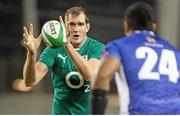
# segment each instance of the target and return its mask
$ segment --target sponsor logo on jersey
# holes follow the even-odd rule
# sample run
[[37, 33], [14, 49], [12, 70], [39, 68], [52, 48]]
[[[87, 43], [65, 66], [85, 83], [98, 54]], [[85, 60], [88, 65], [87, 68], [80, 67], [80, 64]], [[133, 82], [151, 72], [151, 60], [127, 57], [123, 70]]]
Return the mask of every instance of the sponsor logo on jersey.
[[146, 38], [149, 44], [150, 43], [156, 43], [156, 40], [154, 38], [150, 37], [146, 37]]
[[147, 36], [146, 38], [147, 42], [144, 44], [147, 46], [158, 47], [162, 48], [165, 47], [161, 44], [157, 43], [155, 39], [151, 37]]
[[64, 57], [60, 54], [58, 54], [58, 57], [62, 59], [65, 64], [65, 61], [67, 57], [67, 56]]

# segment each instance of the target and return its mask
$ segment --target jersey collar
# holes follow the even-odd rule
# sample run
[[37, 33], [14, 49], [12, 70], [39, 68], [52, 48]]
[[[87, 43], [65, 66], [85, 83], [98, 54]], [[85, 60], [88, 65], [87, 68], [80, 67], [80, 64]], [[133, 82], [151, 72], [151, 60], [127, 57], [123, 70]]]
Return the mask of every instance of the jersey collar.
[[155, 35], [153, 31], [141, 30], [137, 30], [133, 32], [136, 33], [144, 33], [152, 35]]

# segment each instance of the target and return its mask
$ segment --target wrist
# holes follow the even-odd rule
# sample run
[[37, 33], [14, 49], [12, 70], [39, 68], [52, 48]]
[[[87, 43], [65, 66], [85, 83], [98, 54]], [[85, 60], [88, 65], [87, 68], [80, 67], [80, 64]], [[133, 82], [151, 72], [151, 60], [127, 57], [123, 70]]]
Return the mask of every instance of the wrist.
[[67, 49], [69, 49], [73, 48], [72, 44], [68, 43], [64, 44], [64, 47]]
[[36, 53], [33, 53], [28, 51], [27, 54], [28, 57], [36, 57]]
[[107, 94], [108, 91], [100, 89], [96, 89], [98, 90], [94, 90], [92, 91], [91, 104], [91, 113], [94, 114], [102, 114], [100, 115], [105, 114], [105, 112], [107, 105], [107, 96], [106, 98]]

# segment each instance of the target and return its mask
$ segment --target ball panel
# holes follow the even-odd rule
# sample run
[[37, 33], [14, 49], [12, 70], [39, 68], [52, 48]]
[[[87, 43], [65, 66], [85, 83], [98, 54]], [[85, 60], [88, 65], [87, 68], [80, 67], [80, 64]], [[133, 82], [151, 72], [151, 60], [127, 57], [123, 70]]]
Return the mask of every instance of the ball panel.
[[56, 38], [54, 39], [58, 38], [59, 33], [58, 33], [60, 29], [60, 23], [58, 21], [54, 20], [49, 20], [51, 21], [46, 22], [43, 27], [44, 31], [54, 38]]
[[42, 33], [44, 44], [45, 42], [46, 46], [51, 47], [54, 45], [52, 44], [51, 43], [46, 37], [45, 34], [44, 29], [42, 30], [43, 32]]
[[[48, 47], [52, 47], [55, 48], [59, 47], [63, 47], [63, 43], [61, 37], [56, 38], [56, 39], [52, 37], [52, 36], [47, 33], [44, 32], [43, 35], [44, 33], [44, 38], [47, 43]], [[43, 29], [43, 31], [44, 31], [44, 30]], [[61, 36], [62, 36], [62, 35], [61, 34]]]

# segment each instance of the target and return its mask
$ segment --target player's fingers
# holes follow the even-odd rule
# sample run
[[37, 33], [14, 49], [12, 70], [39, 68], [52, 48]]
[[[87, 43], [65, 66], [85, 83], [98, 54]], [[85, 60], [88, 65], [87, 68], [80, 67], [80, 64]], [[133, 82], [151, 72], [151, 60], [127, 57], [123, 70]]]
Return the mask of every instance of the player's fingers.
[[65, 26], [67, 34], [67, 37], [69, 37], [69, 23], [67, 17], [66, 15], [64, 21], [65, 19]]
[[24, 36], [28, 39], [29, 34], [28, 36], [28, 34], [24, 32], [23, 35]]
[[29, 47], [29, 44], [26, 42], [24, 42], [24, 45], [27, 47]]
[[41, 42], [43, 38], [42, 33], [41, 33], [38, 38], [37, 41]]
[[[67, 16], [66, 15], [63, 22], [62, 16], [59, 16], [59, 18], [60, 22], [64, 24], [66, 31], [67, 38], [69, 35], [69, 29], [68, 26], [69, 28], [67, 20]], [[64, 23], [64, 21], [65, 21], [65, 22]]]
[[66, 15], [64, 18], [65, 23], [67, 23], [68, 22], [67, 17]]
[[60, 23], [63, 23], [64, 25], [64, 22], [61, 15], [60, 17], [59, 15], [59, 19]]
[[27, 35], [29, 35], [27, 28], [24, 26], [23, 29], [24, 33]]
[[28, 41], [28, 37], [24, 32], [23, 34], [23, 39], [26, 43]]
[[26, 33], [25, 33], [23, 33], [23, 38], [24, 36], [27, 40], [28, 36]]
[[65, 19], [65, 26], [68, 30], [69, 28], [69, 23], [66, 15], [64, 21]]
[[33, 25], [32, 22], [29, 26], [29, 34], [33, 35]]
[[26, 42], [24, 42], [24, 46], [27, 48], [29, 48], [29, 44]]
[[26, 42], [24, 42], [24, 45], [30, 54], [34, 54], [32, 50], [32, 48], [31, 44], [30, 44]]

